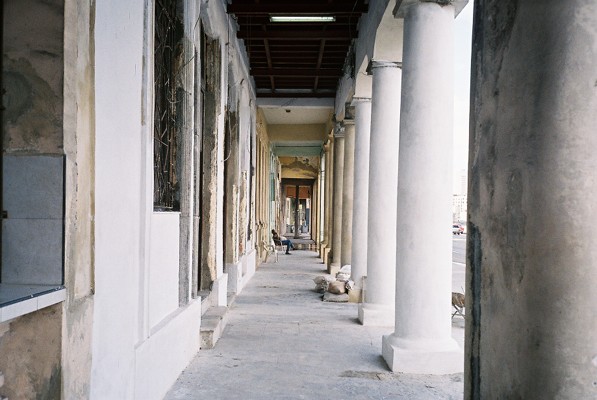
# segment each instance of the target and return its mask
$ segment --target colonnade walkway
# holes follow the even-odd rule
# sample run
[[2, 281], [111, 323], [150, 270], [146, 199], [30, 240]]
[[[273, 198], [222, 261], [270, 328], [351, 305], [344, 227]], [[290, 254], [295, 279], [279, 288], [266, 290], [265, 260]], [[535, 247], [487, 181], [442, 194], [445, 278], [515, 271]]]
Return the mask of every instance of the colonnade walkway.
[[[229, 322], [214, 349], [201, 350], [170, 390], [165, 398], [169, 400], [192, 399], [275, 399], [461, 399], [463, 395], [463, 374], [457, 374], [440, 376], [395, 374], [388, 369], [381, 355], [381, 335], [392, 333], [395, 327], [364, 327], [357, 322], [357, 304], [323, 302], [319, 293], [315, 292], [313, 278], [325, 273], [324, 266], [319, 260], [315, 252], [298, 250], [289, 255], [280, 254], [278, 263], [269, 262], [261, 265], [253, 278], [236, 298], [229, 312]], [[462, 344], [462, 330], [455, 327], [454, 334]]]

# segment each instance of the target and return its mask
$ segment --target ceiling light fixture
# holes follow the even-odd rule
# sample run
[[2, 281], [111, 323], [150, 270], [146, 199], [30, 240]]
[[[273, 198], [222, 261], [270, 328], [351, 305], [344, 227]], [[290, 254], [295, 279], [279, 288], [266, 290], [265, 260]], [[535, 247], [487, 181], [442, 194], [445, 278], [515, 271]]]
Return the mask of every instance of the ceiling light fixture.
[[270, 16], [270, 22], [335, 22], [336, 18], [335, 16], [328, 16], [306, 15], [278, 15], [274, 16]]

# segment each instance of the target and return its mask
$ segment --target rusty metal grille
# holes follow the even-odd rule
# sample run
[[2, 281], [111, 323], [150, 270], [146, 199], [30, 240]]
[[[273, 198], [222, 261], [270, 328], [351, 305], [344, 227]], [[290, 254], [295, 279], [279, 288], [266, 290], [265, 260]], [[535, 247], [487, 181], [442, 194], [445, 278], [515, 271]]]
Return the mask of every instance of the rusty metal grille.
[[177, 0], [158, 0], [155, 5], [154, 60], [155, 107], [154, 114], [154, 210], [179, 210], [179, 198], [178, 194], [179, 186], [177, 171], [177, 146], [179, 130], [178, 116], [181, 100], [177, 93], [177, 75], [182, 64], [182, 26], [177, 5]]

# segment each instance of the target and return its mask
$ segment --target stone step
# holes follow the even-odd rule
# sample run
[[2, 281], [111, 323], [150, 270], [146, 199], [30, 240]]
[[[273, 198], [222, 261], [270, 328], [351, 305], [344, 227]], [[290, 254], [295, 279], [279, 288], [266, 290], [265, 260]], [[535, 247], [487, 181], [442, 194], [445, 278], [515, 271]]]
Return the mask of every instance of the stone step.
[[221, 306], [219, 307], [211, 307], [204, 313], [201, 320], [200, 335], [200, 349], [213, 349], [219, 338], [220, 338], [228, 320], [228, 307]]

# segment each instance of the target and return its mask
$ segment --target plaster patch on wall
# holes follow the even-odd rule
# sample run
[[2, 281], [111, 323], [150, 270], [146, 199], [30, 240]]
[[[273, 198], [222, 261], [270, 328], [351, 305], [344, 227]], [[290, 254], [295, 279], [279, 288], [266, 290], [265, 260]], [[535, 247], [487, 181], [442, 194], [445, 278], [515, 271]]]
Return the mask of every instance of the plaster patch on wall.
[[24, 316], [11, 322], [10, 331], [0, 338], [0, 370], [4, 373], [5, 383], [1, 390], [0, 394], [12, 400], [39, 399], [59, 399], [61, 390], [61, 369], [62, 305], [58, 304]]
[[281, 156], [279, 158], [282, 168], [282, 178], [317, 178], [319, 171], [319, 165], [320, 158], [319, 156], [287, 157]]
[[3, 77], [5, 91], [3, 101], [6, 107], [5, 114], [5, 123], [4, 144], [6, 152], [62, 153], [63, 141], [62, 134], [62, 96], [51, 88], [49, 83], [39, 76], [30, 61], [22, 58], [14, 60], [4, 56], [5, 71]]

